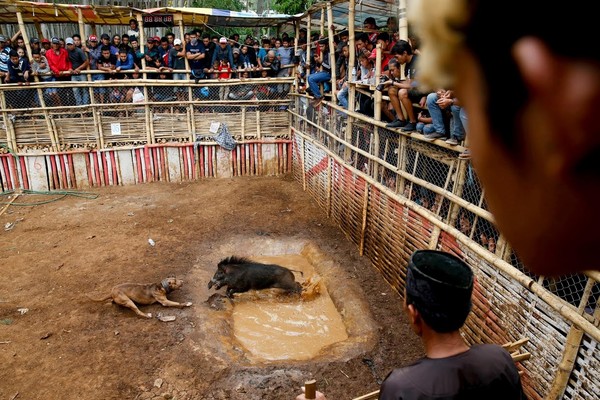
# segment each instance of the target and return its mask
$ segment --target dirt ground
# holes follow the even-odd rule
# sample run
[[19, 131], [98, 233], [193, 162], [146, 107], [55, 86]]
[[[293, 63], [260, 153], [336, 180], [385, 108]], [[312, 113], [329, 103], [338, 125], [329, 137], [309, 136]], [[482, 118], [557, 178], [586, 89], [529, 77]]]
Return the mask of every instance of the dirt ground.
[[[364, 257], [291, 177], [217, 179], [186, 183], [156, 183], [88, 190], [98, 198], [21, 195], [14, 203], [43, 203], [35, 206], [9, 206], [0, 217], [0, 247], [2, 279], [0, 289], [0, 399], [294, 399], [305, 381], [314, 378], [330, 400], [348, 399], [377, 390], [381, 381], [392, 368], [405, 365], [422, 355], [422, 348], [406, 322], [399, 296], [393, 292]], [[375, 336], [357, 352], [332, 356], [326, 354], [309, 361], [249, 362], [231, 337], [231, 328], [226, 321], [213, 318], [221, 312], [209, 306], [207, 283], [215, 271], [217, 261], [229, 255], [233, 238], [253, 240], [311, 240], [343, 270], [342, 274], [359, 292], [357, 296], [375, 321]], [[172, 273], [186, 282], [181, 289], [170, 294], [171, 300], [194, 303], [190, 308], [167, 309], [156, 304], [140, 308], [155, 315], [166, 310], [177, 318], [173, 323], [141, 318], [126, 308], [106, 302], [92, 302], [86, 295], [103, 296], [114, 285], [125, 282], [157, 282]], [[328, 287], [347, 286], [343, 278], [326, 281]], [[11, 201], [3, 195], [0, 201]]]

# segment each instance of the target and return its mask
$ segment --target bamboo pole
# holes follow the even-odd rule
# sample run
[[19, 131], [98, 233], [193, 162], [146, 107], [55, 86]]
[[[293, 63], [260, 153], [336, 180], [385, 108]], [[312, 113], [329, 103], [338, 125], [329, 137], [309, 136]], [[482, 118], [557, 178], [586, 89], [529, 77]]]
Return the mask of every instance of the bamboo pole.
[[[178, 22], [179, 27], [181, 36], [182, 46], [185, 50], [186, 41], [185, 43], [184, 37], [185, 33], [183, 21], [183, 17], [181, 13], [176, 13], [174, 16], [174, 20]], [[190, 71], [189, 61], [186, 56], [184, 58], [185, 66], [186, 70]]]
[[[144, 52], [145, 54], [145, 50], [144, 46], [146, 45], [146, 41], [145, 36], [143, 25], [143, 16], [141, 13], [137, 13], [136, 18], [138, 23], [139, 31], [139, 39], [138, 37], [140, 47]], [[141, 57], [142, 70], [146, 71], [146, 62], [145, 57]], [[147, 76], [146, 72], [143, 72], [143, 78], [146, 80]], [[147, 95], [147, 92], [145, 91], [144, 95]]]
[[[331, 1], [326, 3], [327, 11], [328, 28], [329, 50], [331, 73], [331, 92], [332, 102], [336, 103], [337, 84], [336, 61], [335, 53], [334, 32], [330, 29], [334, 23], [332, 7]], [[321, 28], [323, 29], [323, 25]]]
[[305, 140], [306, 139], [302, 138], [301, 145], [301, 160], [302, 176], [303, 190], [306, 191], [307, 187], [306, 175], [305, 164]]
[[[7, 108], [5, 95], [6, 93], [2, 90], [0, 100], [1, 107], [1, 111], [3, 115], [4, 124], [6, 130], [7, 142], [15, 153], [17, 152], [16, 138], [14, 132], [15, 131], [11, 129], [12, 123], [10, 119], [9, 114], [6, 110]], [[51, 135], [51, 139], [53, 142], [53, 138]]]
[[368, 183], [364, 185], [363, 202], [363, 210], [361, 224], [361, 232], [359, 248], [359, 253], [362, 257], [364, 254], [365, 237], [367, 224], [368, 212], [369, 190], [369, 185]]
[[[376, 55], [375, 78], [375, 85], [378, 85], [380, 80], [382, 59], [381, 60], [382, 51], [381, 44], [378, 43], [376, 46]], [[382, 92], [375, 89], [374, 94], [375, 99], [374, 112], [374, 119], [379, 121], [381, 118], [381, 114]], [[374, 142], [374, 146], [377, 152], [379, 152], [380, 142], [379, 128], [376, 124], [374, 127], [374, 134], [375, 138]], [[375, 168], [374, 174], [374, 178], [378, 180], [379, 169]]]
[[332, 174], [332, 159], [328, 156], [327, 177], [327, 214], [328, 218], [331, 217], [332, 199], [332, 183], [333, 179]]
[[[483, 218], [492, 223], [494, 223], [494, 219], [490, 212], [479, 208], [453, 193], [447, 192], [438, 186], [415, 176], [415, 174], [400, 170], [398, 170], [397, 174], [413, 183], [428, 189], [433, 192], [442, 196], [452, 202]], [[327, 136], [334, 141], [337, 141], [349, 147], [357, 153], [372, 161], [380, 163], [390, 169], [394, 169], [395, 167], [384, 160], [382, 160], [363, 150], [351, 143], [344, 141], [330, 132], [312, 122], [307, 120], [306, 122], [310, 125], [320, 130], [326, 132]], [[297, 117], [302, 118], [301, 116], [293, 111], [289, 110], [288, 112], [292, 113]], [[460, 159], [459, 163], [466, 161]], [[416, 158], [415, 163], [415, 166], [418, 161]], [[416, 157], [420, 154], [416, 153]], [[300, 131], [294, 130], [296, 132]]]
[[563, 396], [570, 379], [573, 368], [576, 362], [584, 331], [573, 324], [567, 336], [565, 347], [563, 353], [562, 358], [551, 386], [545, 399], [561, 399]]
[[320, 37], [323, 38], [324, 38], [325, 20], [325, 16], [326, 8], [323, 6], [321, 6], [320, 23]]
[[399, 38], [404, 40], [408, 40], [408, 31], [407, 8], [407, 0], [399, 0], [399, 8], [398, 12], [399, 24]]
[[30, 42], [24, 22], [22, 17], [22, 13], [21, 12], [17, 12], [16, 14], [19, 28], [25, 44], [27, 54], [31, 57], [32, 52], [30, 44]]
[[[356, 66], [355, 27], [354, 23], [355, 17], [355, 0], [350, 0], [349, 4], [348, 15], [349, 53], [349, 60], [348, 64], [350, 71]], [[347, 78], [348, 92], [348, 111], [354, 112], [356, 104], [356, 88], [355, 84], [350, 82], [352, 80]], [[351, 115], [347, 115], [347, 122], [345, 136], [344, 138], [346, 142], [351, 142], [352, 132], [354, 123], [354, 119]], [[346, 146], [344, 149], [344, 159], [348, 159], [350, 156], [350, 151]]]
[[311, 16], [309, 13], [307, 16], [307, 51], [305, 69], [305, 81], [307, 82], [308, 78], [310, 74], [310, 69], [312, 54], [311, 28]]

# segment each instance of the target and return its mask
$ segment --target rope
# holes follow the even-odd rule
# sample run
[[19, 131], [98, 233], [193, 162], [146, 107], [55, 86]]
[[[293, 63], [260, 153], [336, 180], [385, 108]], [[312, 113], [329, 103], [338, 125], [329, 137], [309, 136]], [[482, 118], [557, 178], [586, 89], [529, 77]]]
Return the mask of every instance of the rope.
[[[17, 195], [31, 194], [32, 195], [43, 195], [58, 196], [58, 197], [48, 200], [31, 203], [25, 203], [21, 202], [17, 203], [13, 203], [14, 199], [10, 201], [6, 202], [0, 201], [0, 205], [15, 206], [34, 206], [46, 204], [54, 202], [62, 199], [68, 196], [79, 197], [89, 199], [95, 199], [100, 196], [97, 194], [85, 192], [67, 191], [46, 191], [24, 190], [20, 190]], [[7, 196], [15, 194], [14, 190], [0, 192], [0, 196]]]

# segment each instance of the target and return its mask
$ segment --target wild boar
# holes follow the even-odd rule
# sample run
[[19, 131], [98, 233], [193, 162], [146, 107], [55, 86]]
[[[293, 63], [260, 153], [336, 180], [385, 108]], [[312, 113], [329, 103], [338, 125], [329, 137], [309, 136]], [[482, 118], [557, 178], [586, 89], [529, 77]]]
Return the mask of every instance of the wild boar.
[[[231, 256], [220, 261], [215, 274], [208, 284], [210, 290], [214, 284], [217, 290], [224, 286], [227, 286], [226, 296], [233, 299], [233, 293], [241, 293], [251, 290], [258, 290], [270, 288], [278, 288], [283, 289], [288, 293], [301, 293], [302, 289], [301, 285], [296, 281], [292, 270], [275, 264], [265, 264], [256, 262], [245, 258], [235, 256]], [[299, 273], [303, 275], [301, 271], [293, 271]]]

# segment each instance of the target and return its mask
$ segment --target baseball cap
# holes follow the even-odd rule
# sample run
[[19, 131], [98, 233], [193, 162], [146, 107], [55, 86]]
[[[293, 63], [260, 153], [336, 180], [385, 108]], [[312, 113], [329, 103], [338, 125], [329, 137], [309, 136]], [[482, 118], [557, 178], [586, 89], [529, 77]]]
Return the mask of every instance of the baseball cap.
[[50, 43], [49, 39], [45, 38], [43, 39], [42, 39], [41, 43]]
[[96, 35], [90, 35], [88, 39], [92, 42], [93, 41], [98, 41], [98, 39]]
[[7, 40], [7, 38], [5, 36], [1, 35], [0, 36], [0, 42], [6, 42]]
[[101, 39], [103, 40], [104, 39], [109, 39], [110, 41], [110, 36], [108, 34], [104, 33], [101, 35]]
[[69, 37], [65, 39], [65, 44], [74, 44], [73, 38]]
[[32, 38], [30, 42], [31, 44], [38, 43], [40, 42], [38, 38]]
[[238, 48], [234, 48], [232, 51], [235, 55], [236, 53], [238, 54], [240, 53], [240, 49]]
[[173, 43], [175, 44], [173, 45], [180, 45], [182, 44], [181, 39], [177, 38], [175, 38]]
[[153, 39], [155, 42], [160, 42], [161, 40], [162, 39], [158, 36], [154, 36]]
[[51, 42], [53, 44], [60, 44], [60, 42], [59, 38], [55, 37], [52, 37]]
[[225, 37], [221, 37], [219, 41], [219, 43], [227, 43], [227, 38]]

